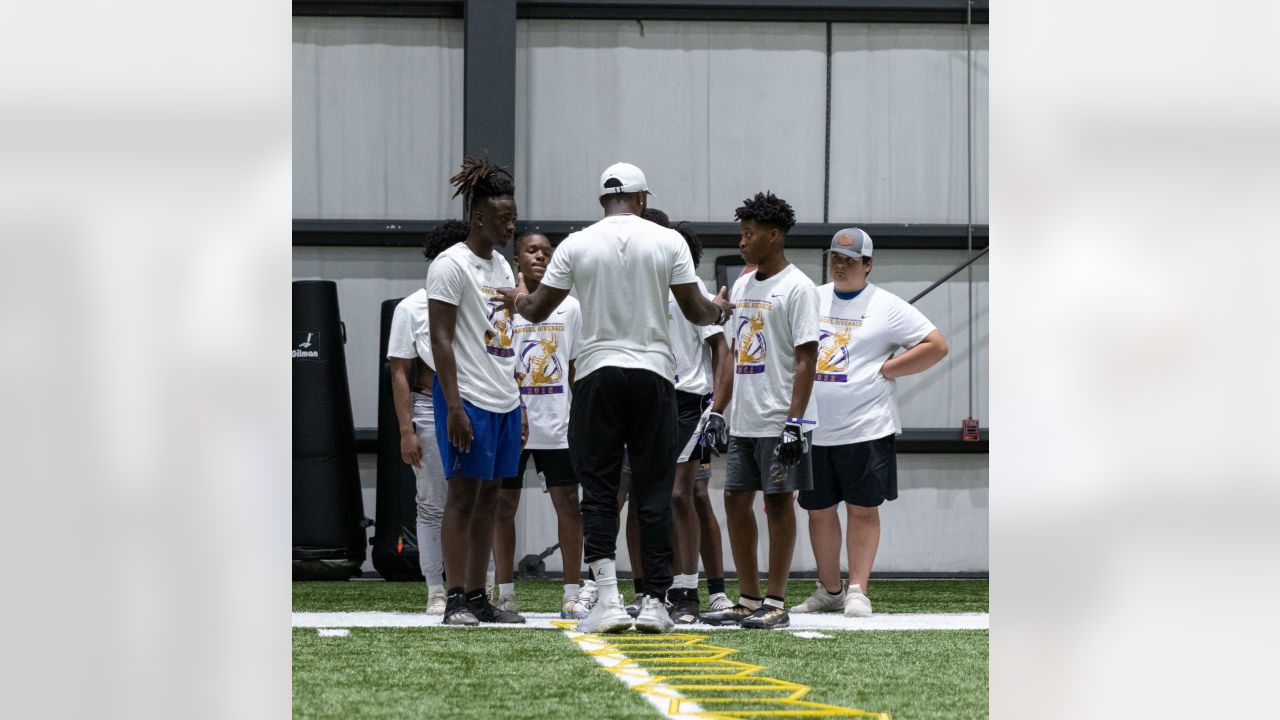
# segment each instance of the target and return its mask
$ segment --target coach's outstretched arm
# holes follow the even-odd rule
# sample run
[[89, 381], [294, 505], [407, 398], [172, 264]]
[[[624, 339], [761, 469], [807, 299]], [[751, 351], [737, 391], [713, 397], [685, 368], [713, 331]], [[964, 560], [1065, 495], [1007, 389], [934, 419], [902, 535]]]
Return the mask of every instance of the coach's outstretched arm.
[[503, 306], [527, 320], [536, 323], [545, 320], [555, 308], [559, 306], [569, 294], [569, 290], [564, 290], [550, 286], [543, 281], [533, 293], [529, 292], [524, 281], [523, 273], [518, 273], [516, 287], [508, 289], [499, 289], [498, 293], [502, 299]]
[[734, 306], [725, 300], [725, 288], [721, 287], [714, 300], [709, 300], [703, 295], [701, 284], [697, 282], [669, 286], [685, 318], [695, 325], [704, 326], [714, 324], [724, 324], [730, 316]]

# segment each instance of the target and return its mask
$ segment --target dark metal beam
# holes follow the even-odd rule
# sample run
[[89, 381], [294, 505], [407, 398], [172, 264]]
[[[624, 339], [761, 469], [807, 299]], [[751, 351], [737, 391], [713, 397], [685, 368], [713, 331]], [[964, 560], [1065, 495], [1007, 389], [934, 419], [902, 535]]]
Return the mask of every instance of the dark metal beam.
[[[963, 0], [640, 0], [518, 0], [517, 17], [545, 19], [613, 19], [636, 20], [857, 22], [964, 23], [967, 1]], [[345, 16], [463, 18], [464, 0], [293, 0], [293, 16]], [[988, 24], [988, 0], [975, 0], [973, 7], [973, 23]]]
[[[384, 221], [360, 220], [293, 220], [293, 246], [375, 247], [417, 247], [422, 245], [426, 233], [441, 224], [444, 220]], [[836, 231], [853, 224], [865, 230], [874, 238], [878, 249], [924, 249], [951, 250], [967, 248], [967, 229], [964, 225], [917, 224], [803, 223], [793, 227], [786, 244], [792, 248], [826, 248]], [[734, 223], [691, 222], [706, 248], [734, 248], [738, 242], [738, 225]], [[517, 232], [533, 230], [549, 234], [557, 241], [569, 233], [590, 225], [596, 220], [578, 221], [522, 221]], [[974, 225], [974, 247], [979, 250], [988, 246], [988, 225]]]
[[464, 27], [465, 56], [464, 63], [464, 125], [463, 148], [465, 154], [478, 156], [487, 151], [494, 162], [510, 167], [514, 167], [515, 147], [516, 46], [516, 0], [467, 0], [465, 4]]

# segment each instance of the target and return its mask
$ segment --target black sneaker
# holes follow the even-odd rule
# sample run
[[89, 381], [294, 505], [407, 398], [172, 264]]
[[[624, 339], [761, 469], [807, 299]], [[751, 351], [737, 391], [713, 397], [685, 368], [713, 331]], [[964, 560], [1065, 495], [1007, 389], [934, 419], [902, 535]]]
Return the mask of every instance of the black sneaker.
[[469, 601], [468, 606], [471, 612], [480, 622], [502, 624], [524, 624], [526, 621], [524, 617], [518, 613], [504, 610], [495, 607], [487, 597], [482, 597], [476, 600]]
[[742, 619], [739, 624], [742, 628], [753, 629], [777, 629], [789, 627], [789, 614], [782, 608], [771, 606], [766, 604], [747, 617]]
[[696, 590], [690, 589], [675, 597], [669, 613], [676, 624], [692, 624], [699, 621], [700, 602]]
[[638, 616], [641, 608], [642, 602], [644, 596], [641, 594], [636, 594], [634, 597], [632, 602], [625, 607], [626, 612], [634, 619]]
[[726, 610], [700, 615], [700, 621], [706, 624], [715, 626], [738, 625], [743, 619], [752, 615], [754, 611], [741, 604], [736, 604]]
[[459, 599], [450, 598], [447, 602], [442, 624], [447, 625], [474, 626], [479, 625], [479, 621], [469, 608], [467, 604]]

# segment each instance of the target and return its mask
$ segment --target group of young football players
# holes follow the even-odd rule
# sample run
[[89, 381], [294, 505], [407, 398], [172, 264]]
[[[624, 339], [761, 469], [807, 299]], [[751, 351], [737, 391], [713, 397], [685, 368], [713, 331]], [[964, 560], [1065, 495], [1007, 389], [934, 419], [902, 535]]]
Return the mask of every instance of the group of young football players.
[[[565, 582], [561, 617], [576, 619], [583, 632], [669, 632], [676, 624], [701, 623], [768, 629], [790, 626], [785, 594], [796, 538], [796, 499], [806, 512], [819, 575], [817, 589], [790, 612], [839, 611], [856, 618], [872, 614], [866, 587], [880, 536], [878, 506], [897, 497], [895, 441], [901, 430], [894, 391], [896, 378], [925, 371], [948, 353], [943, 335], [915, 307], [871, 283], [873, 239], [857, 227], [835, 232], [828, 253], [829, 283], [819, 287], [785, 257], [786, 236], [796, 222], [792, 206], [771, 193], [758, 193], [735, 210], [746, 268], [728, 293], [708, 294], [694, 272], [703, 250], [693, 229], [648, 206], [650, 188], [640, 168], [620, 162], [604, 170], [597, 190], [605, 218], [554, 245], [545, 234], [527, 233], [514, 242], [515, 271], [497, 250], [513, 240], [517, 215], [511, 174], [486, 159], [467, 158], [452, 181], [463, 200], [467, 223], [449, 222], [431, 233], [424, 252], [430, 262], [425, 286], [396, 307], [388, 350], [403, 456], [417, 477], [419, 550], [431, 614], [442, 614], [444, 624], [524, 623], [514, 586], [515, 516], [530, 458], [554, 505]], [[725, 591], [720, 525], [708, 493], [710, 457], [725, 454], [724, 517], [740, 591], [735, 603]], [[614, 553], [624, 505], [636, 596], [628, 606], [619, 591]], [[768, 537], [767, 585], [762, 591], [757, 574], [757, 495], [762, 493]], [[845, 503], [848, 588], [840, 574], [840, 502]], [[707, 574], [709, 606], [704, 613], [698, 590], [699, 558]], [[486, 569], [493, 553], [498, 591], [486, 592]]]

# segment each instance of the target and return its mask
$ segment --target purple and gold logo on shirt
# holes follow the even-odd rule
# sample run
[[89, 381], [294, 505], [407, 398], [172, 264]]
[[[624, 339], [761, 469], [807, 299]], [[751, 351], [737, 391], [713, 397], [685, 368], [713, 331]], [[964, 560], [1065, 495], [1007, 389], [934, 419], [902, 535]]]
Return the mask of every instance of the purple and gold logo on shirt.
[[564, 369], [557, 353], [558, 347], [558, 339], [554, 333], [548, 333], [540, 338], [536, 337], [522, 341], [519, 357], [519, 371], [515, 374], [522, 395], [540, 395], [561, 394], [565, 391], [562, 382], [564, 375]]
[[767, 353], [767, 344], [763, 331], [765, 324], [765, 320], [762, 312], [757, 312], [751, 315], [745, 315], [740, 316], [737, 327], [737, 344], [738, 350], [735, 369], [736, 374], [757, 374], [765, 372], [765, 360]]
[[[514, 357], [512, 324], [510, 312], [503, 308], [500, 303], [490, 302], [488, 309], [488, 319], [495, 330], [487, 331], [485, 336], [486, 344], [486, 350], [489, 354], [505, 358]], [[492, 289], [485, 288], [486, 292]]]

